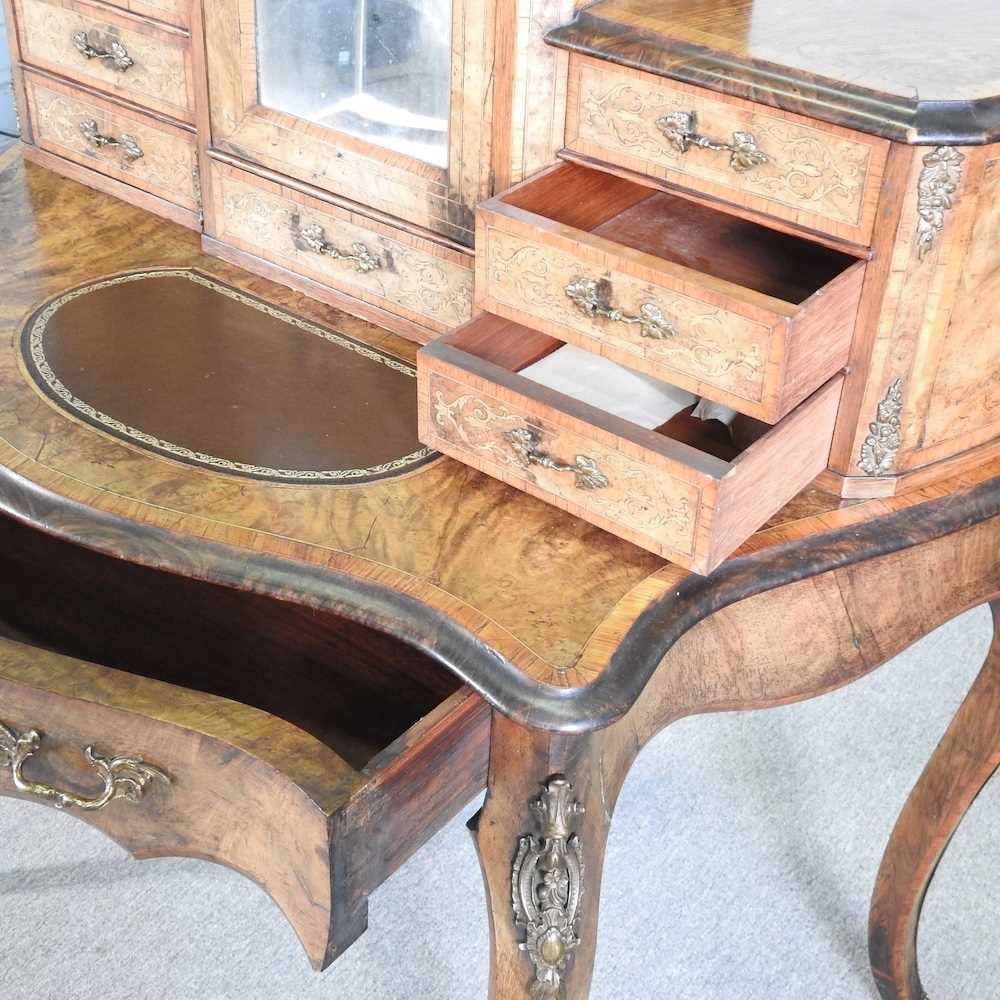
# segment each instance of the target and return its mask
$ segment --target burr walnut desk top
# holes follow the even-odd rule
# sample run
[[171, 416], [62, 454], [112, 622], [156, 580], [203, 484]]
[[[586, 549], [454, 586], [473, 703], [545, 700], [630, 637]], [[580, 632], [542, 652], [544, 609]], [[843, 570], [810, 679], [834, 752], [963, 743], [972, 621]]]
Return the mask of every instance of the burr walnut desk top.
[[261, 481], [196, 467], [127, 444], [56, 409], [25, 377], [15, 341], [25, 317], [42, 302], [68, 288], [106, 275], [152, 267], [193, 268], [405, 359], [413, 356], [414, 345], [199, 252], [195, 235], [22, 161], [15, 149], [0, 159], [0, 197], [5, 253], [0, 304], [4, 350], [0, 365], [0, 497], [7, 512], [64, 538], [132, 560], [251, 590], [295, 596], [389, 631], [423, 648], [511, 717], [548, 729], [584, 729], [607, 724], [627, 711], [675, 640], [720, 606], [801, 578], [946, 533], [962, 520], [981, 519], [996, 511], [998, 463], [959, 479], [890, 500], [851, 502], [811, 489], [802, 494], [707, 581], [451, 460], [438, 459], [394, 478], [350, 487]]

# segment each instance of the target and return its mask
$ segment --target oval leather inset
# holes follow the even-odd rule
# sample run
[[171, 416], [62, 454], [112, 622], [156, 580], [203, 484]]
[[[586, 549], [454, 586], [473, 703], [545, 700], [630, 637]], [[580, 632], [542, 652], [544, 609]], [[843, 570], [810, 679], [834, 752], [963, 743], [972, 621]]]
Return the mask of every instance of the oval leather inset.
[[420, 444], [416, 435], [416, 385], [414, 365], [296, 316], [190, 269], [162, 269], [120, 275], [67, 291], [39, 308], [28, 321], [22, 334], [22, 354], [34, 381], [55, 404], [105, 432], [171, 458], [218, 471], [278, 482], [347, 484], [368, 482], [409, 471], [438, 456]]

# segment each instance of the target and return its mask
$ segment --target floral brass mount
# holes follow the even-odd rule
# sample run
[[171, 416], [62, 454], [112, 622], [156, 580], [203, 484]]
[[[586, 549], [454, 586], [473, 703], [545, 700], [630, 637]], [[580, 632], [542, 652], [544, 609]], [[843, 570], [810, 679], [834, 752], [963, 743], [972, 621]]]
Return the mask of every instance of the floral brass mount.
[[104, 782], [104, 791], [93, 798], [81, 797], [53, 786], [27, 780], [22, 774], [25, 761], [40, 749], [42, 735], [33, 729], [22, 734], [0, 722], [0, 767], [10, 767], [14, 786], [17, 790], [52, 802], [57, 809], [76, 808], [85, 811], [98, 811], [118, 798], [137, 803], [141, 800], [148, 784], [158, 778], [170, 785], [170, 778], [158, 768], [143, 761], [142, 757], [120, 756], [109, 758], [95, 750], [93, 746], [86, 746], [84, 756]]
[[965, 156], [955, 147], [939, 147], [923, 156], [923, 167], [918, 180], [918, 208], [917, 243], [919, 259], [923, 259], [931, 248], [938, 234], [943, 231], [947, 212], [954, 206], [953, 196], [958, 189], [961, 180], [962, 166]]
[[898, 450], [901, 444], [901, 425], [900, 416], [903, 404], [903, 379], [896, 379], [889, 387], [885, 396], [877, 407], [876, 420], [869, 424], [869, 432], [863, 443], [858, 464], [865, 474], [872, 477], [889, 475], [892, 470]]
[[578, 932], [579, 912], [584, 890], [584, 865], [582, 844], [571, 831], [572, 819], [585, 813], [584, 807], [572, 797], [572, 786], [563, 775], [554, 775], [545, 782], [541, 797], [530, 805], [541, 827], [541, 839], [529, 835], [521, 836], [512, 871], [512, 901], [516, 926], [525, 930], [525, 942], [519, 946], [527, 951], [535, 967], [535, 981], [530, 985], [531, 1000], [563, 1000], [565, 994], [564, 973], [572, 952], [580, 943]]
[[640, 335], [645, 338], [662, 340], [677, 336], [678, 331], [664, 315], [660, 306], [653, 302], [646, 302], [640, 306], [638, 315], [627, 314], [611, 305], [612, 283], [606, 278], [594, 279], [580, 276], [572, 279], [563, 291], [582, 313], [590, 317], [603, 317], [615, 322], [640, 325]]
[[80, 131], [89, 142], [99, 150], [107, 147], [120, 148], [123, 155], [127, 160], [134, 161], [143, 157], [144, 153], [138, 142], [133, 136], [124, 133], [117, 139], [100, 133], [96, 120], [92, 119], [86, 119], [80, 123]]
[[513, 448], [521, 465], [527, 467], [533, 464], [558, 472], [572, 472], [575, 477], [574, 487], [583, 490], [593, 490], [609, 487], [609, 479], [600, 469], [595, 460], [585, 455], [577, 455], [573, 464], [563, 463], [539, 448], [541, 434], [537, 429], [526, 427], [504, 431], [504, 438]]
[[86, 31], [81, 30], [73, 34], [72, 39], [74, 45], [83, 56], [88, 59], [96, 58], [105, 61], [116, 70], [124, 73], [134, 65], [134, 60], [130, 56], [124, 44], [117, 39], [112, 38], [107, 48], [99, 48], [91, 43]]
[[352, 243], [351, 252], [343, 251], [327, 241], [324, 228], [316, 223], [301, 227], [299, 214], [293, 214], [291, 225], [293, 241], [298, 249], [305, 250], [352, 264], [355, 270], [363, 274], [386, 267], [385, 261], [374, 253], [363, 243], [359, 241]]
[[709, 150], [730, 152], [729, 166], [736, 172], [743, 173], [768, 162], [770, 157], [760, 149], [754, 136], [747, 131], [734, 131], [731, 144], [713, 140], [698, 133], [697, 113], [693, 110], [671, 112], [657, 119], [654, 124], [680, 154], [686, 153], [692, 146]]

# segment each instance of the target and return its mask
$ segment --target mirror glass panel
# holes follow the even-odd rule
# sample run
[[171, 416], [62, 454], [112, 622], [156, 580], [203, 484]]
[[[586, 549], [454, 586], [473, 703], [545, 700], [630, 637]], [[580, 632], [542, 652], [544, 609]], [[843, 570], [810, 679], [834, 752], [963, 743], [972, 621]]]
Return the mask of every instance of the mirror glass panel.
[[256, 33], [259, 103], [442, 167], [447, 165], [451, 59], [451, 0], [256, 0]]

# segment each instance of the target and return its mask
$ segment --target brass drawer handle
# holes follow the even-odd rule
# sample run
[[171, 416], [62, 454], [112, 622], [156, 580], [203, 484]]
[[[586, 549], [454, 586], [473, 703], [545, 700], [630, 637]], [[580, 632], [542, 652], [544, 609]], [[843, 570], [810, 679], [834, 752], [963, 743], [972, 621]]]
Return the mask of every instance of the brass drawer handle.
[[697, 128], [697, 114], [694, 110], [686, 112], [671, 112], [654, 121], [656, 126], [679, 153], [685, 153], [693, 146], [710, 150], [730, 152], [729, 166], [735, 171], [742, 173], [768, 162], [770, 157], [757, 146], [756, 138], [750, 133], [743, 131], [734, 131], [732, 143], [714, 141], [698, 133]]
[[574, 464], [562, 463], [539, 448], [540, 435], [537, 430], [525, 427], [513, 429], [504, 433], [504, 437], [514, 450], [521, 464], [525, 467], [535, 464], [557, 472], [572, 472], [575, 477], [575, 488], [583, 490], [595, 490], [609, 487], [609, 481], [593, 459], [585, 455], [577, 455]]
[[123, 73], [134, 65], [134, 61], [130, 56], [124, 44], [116, 39], [111, 39], [108, 49], [99, 48], [91, 44], [87, 32], [82, 30], [75, 33], [72, 38], [73, 43], [80, 53], [87, 59], [95, 58], [106, 61], [116, 70]]
[[299, 228], [299, 218], [296, 214], [292, 220], [292, 230], [293, 240], [297, 248], [351, 263], [357, 272], [366, 273], [385, 267], [383, 259], [374, 254], [364, 243], [354, 242], [351, 246], [351, 253], [341, 250], [326, 240], [324, 228], [318, 224], [312, 224]]
[[53, 786], [29, 781], [22, 774], [24, 762], [38, 751], [42, 738], [40, 733], [33, 729], [22, 734], [0, 722], [0, 767], [10, 767], [15, 789], [51, 801], [58, 808], [77, 808], [84, 811], [98, 811], [120, 797], [136, 804], [141, 800], [148, 784], [158, 778], [170, 785], [170, 778], [155, 766], [145, 763], [140, 757], [118, 756], [109, 758], [89, 746], [84, 749], [85, 758], [103, 780], [105, 787], [101, 794], [93, 798], [85, 798], [58, 789]]
[[612, 285], [608, 279], [595, 279], [583, 277], [575, 277], [564, 289], [566, 296], [586, 315], [592, 317], [604, 317], [613, 321], [640, 325], [640, 337], [663, 340], [676, 336], [678, 331], [664, 315], [660, 307], [654, 302], [643, 303], [640, 307], [638, 316], [624, 313], [611, 305]]
[[143, 157], [144, 153], [135, 138], [130, 135], [124, 133], [117, 139], [101, 134], [98, 130], [98, 126], [95, 120], [91, 119], [80, 122], [80, 129], [85, 138], [98, 149], [109, 147], [116, 147], [120, 148], [125, 158], [133, 161]]

